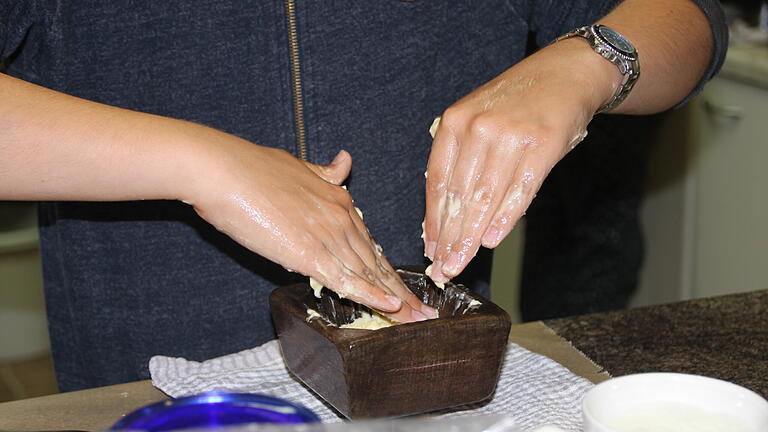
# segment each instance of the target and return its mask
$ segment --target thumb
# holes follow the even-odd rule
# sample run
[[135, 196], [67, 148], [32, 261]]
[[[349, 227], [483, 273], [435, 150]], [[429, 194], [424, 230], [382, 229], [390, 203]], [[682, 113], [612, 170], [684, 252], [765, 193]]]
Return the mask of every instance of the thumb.
[[351, 170], [352, 164], [352, 157], [347, 151], [341, 150], [329, 165], [322, 166], [306, 162], [306, 164], [314, 173], [328, 182], [339, 186], [348, 176]]

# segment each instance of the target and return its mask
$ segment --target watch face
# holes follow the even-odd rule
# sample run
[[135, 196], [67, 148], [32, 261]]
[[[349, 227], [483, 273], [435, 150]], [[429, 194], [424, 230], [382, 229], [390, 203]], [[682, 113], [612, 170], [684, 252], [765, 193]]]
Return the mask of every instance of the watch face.
[[619, 33], [605, 26], [596, 26], [596, 31], [601, 38], [606, 42], [626, 56], [629, 57], [634, 57], [635, 53], [634, 47]]

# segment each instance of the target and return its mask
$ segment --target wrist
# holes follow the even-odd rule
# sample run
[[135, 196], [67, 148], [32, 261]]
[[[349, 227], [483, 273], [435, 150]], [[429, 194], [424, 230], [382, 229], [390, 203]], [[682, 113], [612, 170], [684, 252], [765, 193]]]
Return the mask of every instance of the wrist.
[[609, 100], [598, 109], [596, 113], [610, 111], [617, 107], [628, 97], [640, 75], [640, 66], [638, 54], [635, 48], [623, 35], [609, 27], [599, 24], [577, 28], [557, 38], [555, 42], [574, 38], [586, 42], [591, 50], [600, 58], [604, 59], [615, 67], [621, 76], [621, 80], [617, 89]]
[[203, 200], [211, 184], [221, 181], [221, 167], [226, 151], [226, 134], [217, 130], [195, 123], [177, 120], [172, 120], [172, 124], [167, 125], [166, 130], [169, 134], [166, 147], [164, 145], [162, 158], [167, 161], [163, 182], [168, 199], [178, 200], [193, 205]]
[[612, 99], [622, 85], [623, 77], [615, 65], [595, 53], [587, 41], [581, 38], [568, 38], [556, 42], [545, 49], [553, 50], [560, 60], [570, 65], [569, 71], [578, 87], [583, 90], [583, 102], [591, 111], [589, 112], [595, 113]]
[[222, 190], [227, 190], [233, 183], [238, 181], [237, 171], [243, 163], [242, 159], [246, 157], [252, 157], [252, 153], [263, 148], [241, 138], [216, 129], [190, 122], [181, 122], [183, 126], [182, 138], [183, 142], [179, 149], [176, 170], [172, 175], [178, 179], [174, 183], [173, 198], [194, 206], [207, 202], [216, 201], [225, 197], [218, 196]]

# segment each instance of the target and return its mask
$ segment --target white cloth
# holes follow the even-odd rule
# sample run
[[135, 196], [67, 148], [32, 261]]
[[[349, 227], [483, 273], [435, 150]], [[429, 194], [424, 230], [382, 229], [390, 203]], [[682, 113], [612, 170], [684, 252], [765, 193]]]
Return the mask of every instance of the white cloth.
[[[282, 357], [278, 341], [274, 340], [259, 347], [202, 362], [189, 361], [185, 359], [157, 356], [151, 359], [149, 365], [153, 385], [171, 397], [180, 397], [213, 390], [267, 394], [306, 406], [327, 423], [343, 421], [340, 417], [310, 390], [289, 374]], [[500, 377], [494, 396], [489, 403], [438, 413], [439, 416], [462, 416], [495, 413], [510, 414], [522, 430], [529, 430], [539, 425], [554, 424], [572, 431], [580, 431], [582, 422], [580, 405], [583, 394], [593, 386], [589, 381], [574, 374], [553, 360], [510, 343], [504, 358]]]

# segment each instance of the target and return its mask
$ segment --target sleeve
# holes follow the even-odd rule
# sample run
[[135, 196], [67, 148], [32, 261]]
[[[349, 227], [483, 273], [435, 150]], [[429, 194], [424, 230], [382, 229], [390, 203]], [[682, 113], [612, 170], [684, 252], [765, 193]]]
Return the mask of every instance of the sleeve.
[[560, 35], [579, 27], [591, 24], [607, 14], [621, 2], [621, 0], [531, 0], [535, 4], [531, 9], [532, 15], [530, 19], [531, 29], [536, 35], [536, 41], [538, 46], [542, 47], [547, 45]]
[[35, 1], [29, 0], [0, 0], [0, 63], [8, 63], [23, 44], [27, 34], [32, 24], [34, 15]]
[[728, 44], [729, 36], [729, 32], [725, 15], [723, 10], [718, 0], [693, 0], [705, 15], [710, 25], [713, 36], [713, 53], [708, 67], [699, 82], [689, 95], [674, 108], [677, 108], [685, 104], [702, 90], [705, 84], [719, 72], [725, 60]]
[[[539, 46], [545, 46], [557, 37], [575, 28], [593, 23], [619, 4], [621, 0], [570, 0], [566, 1], [552, 0], [532, 0], [534, 5], [531, 9], [532, 14], [530, 18], [531, 30], [536, 33], [536, 41]], [[697, 85], [685, 99], [678, 104], [676, 108], [683, 105], [700, 92], [706, 83], [718, 73], [724, 62], [728, 44], [728, 29], [724, 12], [718, 0], [691, 0], [699, 7], [708, 20], [713, 36], [713, 51], [709, 65]]]

